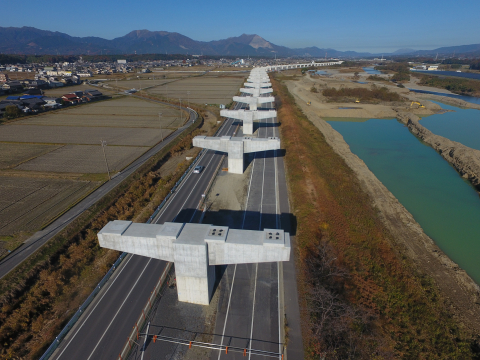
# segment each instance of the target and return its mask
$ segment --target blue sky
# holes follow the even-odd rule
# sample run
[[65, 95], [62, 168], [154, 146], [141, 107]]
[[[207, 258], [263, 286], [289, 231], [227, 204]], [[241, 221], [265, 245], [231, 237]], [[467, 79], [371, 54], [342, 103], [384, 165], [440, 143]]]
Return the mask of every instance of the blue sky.
[[447, 1], [443, 0], [395, 1], [388, 0], [288, 1], [282, 0], [204, 1], [194, 0], [153, 1], [111, 0], [75, 2], [47, 3], [36, 0], [24, 0], [19, 11], [8, 11], [2, 18], [0, 26], [30, 26], [46, 30], [59, 31], [74, 36], [97, 36], [110, 39], [124, 35], [133, 30], [145, 29], [178, 32], [195, 40], [210, 41], [244, 34], [257, 34], [274, 44], [292, 47], [314, 46], [342, 50], [389, 52], [402, 48], [429, 49], [445, 46], [480, 43], [480, 0]]

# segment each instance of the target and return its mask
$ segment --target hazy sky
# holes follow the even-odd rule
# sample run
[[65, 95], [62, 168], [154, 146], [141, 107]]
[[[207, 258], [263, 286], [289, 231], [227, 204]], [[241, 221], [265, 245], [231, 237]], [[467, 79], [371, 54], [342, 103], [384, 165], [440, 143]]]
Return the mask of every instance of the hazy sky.
[[289, 1], [282, 0], [204, 1], [194, 0], [150, 1], [114, 0], [48, 3], [35, 0], [23, 0], [19, 11], [12, 8], [2, 18], [0, 26], [30, 26], [46, 30], [59, 31], [74, 36], [95, 36], [111, 39], [122, 36], [133, 30], [145, 29], [153, 31], [163, 31], [178, 32], [195, 40], [210, 41], [245, 34], [257, 34], [274, 44], [292, 47], [314, 46], [333, 49], [378, 52], [390, 52], [400, 48], [429, 49], [445, 46], [480, 43], [480, 1], [476, 0], [420, 0], [416, 1], [368, 0], [345, 0], [327, 1], [323, 0]]

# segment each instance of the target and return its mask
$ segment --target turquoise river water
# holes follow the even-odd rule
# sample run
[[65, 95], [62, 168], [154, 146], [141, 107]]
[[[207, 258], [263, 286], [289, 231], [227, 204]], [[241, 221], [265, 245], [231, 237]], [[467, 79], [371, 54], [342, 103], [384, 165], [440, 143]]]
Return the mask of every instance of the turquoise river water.
[[[354, 153], [361, 158], [376, 176], [408, 210], [425, 231], [447, 255], [469, 274], [480, 285], [480, 200], [478, 194], [471, 185], [462, 179], [459, 175], [435, 150], [419, 141], [409, 130], [396, 120], [373, 119], [362, 121], [358, 119], [339, 118], [328, 118], [329, 124], [342, 135]], [[427, 118], [421, 120], [422, 125]]]
[[438, 104], [444, 109], [454, 111], [441, 114], [432, 115], [424, 118], [419, 123], [431, 131], [435, 134], [445, 137], [451, 140], [459, 142], [469, 147], [480, 150], [480, 110], [474, 109], [464, 109], [456, 107], [433, 101]]

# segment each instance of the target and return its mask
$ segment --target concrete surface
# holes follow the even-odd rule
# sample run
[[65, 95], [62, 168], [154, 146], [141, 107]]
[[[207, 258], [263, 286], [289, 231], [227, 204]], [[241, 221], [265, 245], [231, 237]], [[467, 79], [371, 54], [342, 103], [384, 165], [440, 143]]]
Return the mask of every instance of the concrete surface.
[[274, 110], [246, 110], [242, 109], [240, 110], [221, 110], [219, 115], [229, 118], [237, 119], [243, 121], [243, 133], [247, 135], [253, 135], [253, 121], [266, 119], [273, 118], [277, 116], [277, 112]]
[[234, 96], [232, 101], [244, 103], [249, 105], [249, 109], [252, 110], [257, 110], [257, 107], [262, 104], [270, 103], [275, 101], [274, 97], [263, 97], [247, 96], [249, 97], [241, 96]]
[[214, 137], [196, 136], [193, 140], [193, 145], [199, 147], [228, 153], [228, 170], [230, 173], [243, 174], [244, 168], [244, 154], [249, 153], [270, 150], [276, 150], [280, 149], [280, 139], [276, 137], [264, 138], [253, 138], [249, 137], [237, 138], [225, 136], [220, 138]]
[[117, 250], [161, 260], [174, 261], [177, 281], [179, 301], [208, 305], [212, 296], [215, 279], [215, 265], [288, 261], [290, 257], [290, 238], [289, 234], [280, 229], [265, 229], [261, 231], [230, 229], [228, 227], [203, 224], [188, 224], [167, 222], [162, 225], [134, 223], [130, 221], [116, 220], [110, 222], [98, 232], [99, 243], [101, 247]]

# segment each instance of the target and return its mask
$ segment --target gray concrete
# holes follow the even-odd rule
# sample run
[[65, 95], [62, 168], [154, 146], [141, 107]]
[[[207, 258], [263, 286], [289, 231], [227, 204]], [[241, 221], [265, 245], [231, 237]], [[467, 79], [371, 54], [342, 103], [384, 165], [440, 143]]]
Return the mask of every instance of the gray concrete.
[[245, 88], [246, 87], [255, 88], [267, 88], [272, 86], [271, 82], [246, 82], [248, 83], [244, 83]]
[[233, 101], [244, 103], [249, 105], [249, 109], [252, 110], [256, 110], [259, 105], [268, 103], [276, 101], [275, 100], [275, 98], [270, 96], [271, 97], [260, 97], [250, 96], [246, 97], [242, 96], [233, 96]]
[[280, 139], [276, 137], [264, 138], [265, 139], [248, 137], [238, 138], [224, 136], [220, 138], [214, 137], [196, 136], [193, 140], [193, 145], [199, 147], [228, 153], [228, 170], [230, 173], [243, 174], [244, 168], [244, 154], [262, 151], [272, 150], [276, 150], [280, 149]]
[[277, 112], [274, 110], [266, 110], [262, 111], [256, 110], [247, 110], [241, 109], [243, 110], [221, 110], [220, 115], [229, 118], [240, 120], [243, 122], [243, 133], [247, 135], [253, 135], [253, 121], [260, 120], [277, 117]]
[[163, 225], [153, 224], [133, 223], [129, 221], [116, 220], [107, 224], [98, 234], [99, 243], [101, 247], [122, 251], [151, 258], [174, 262], [176, 275], [179, 301], [204, 305], [208, 305], [213, 294], [213, 288], [215, 281], [215, 265], [274, 262], [281, 261], [288, 261], [290, 257], [290, 238], [289, 233], [279, 229], [265, 229], [261, 231], [231, 229], [227, 227], [202, 224], [174, 223], [167, 222]]
[[274, 89], [270, 88], [242, 88], [239, 90], [243, 93], [250, 94], [253, 96], [258, 97], [263, 94], [272, 93]]

